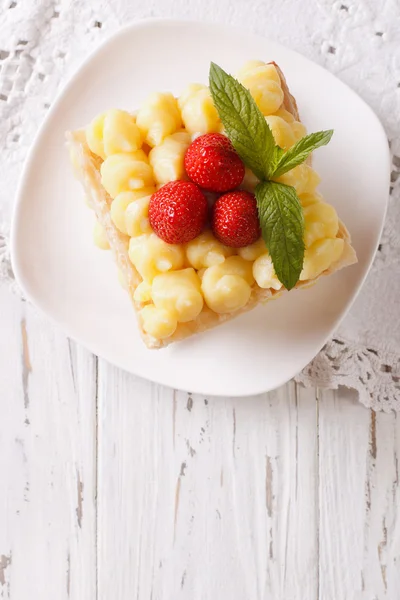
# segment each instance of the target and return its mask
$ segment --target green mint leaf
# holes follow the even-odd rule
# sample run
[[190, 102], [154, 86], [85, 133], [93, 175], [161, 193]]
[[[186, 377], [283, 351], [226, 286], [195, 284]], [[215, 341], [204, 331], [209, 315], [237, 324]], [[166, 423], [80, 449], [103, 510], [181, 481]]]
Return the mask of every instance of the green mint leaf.
[[273, 152], [272, 165], [271, 173], [275, 171], [277, 166], [282, 158], [284, 156], [285, 152], [282, 148], [277, 145], [276, 145]]
[[275, 168], [271, 176], [278, 177], [302, 163], [306, 160], [310, 153], [319, 147], [328, 144], [333, 134], [333, 130], [327, 130], [314, 133], [308, 135], [299, 140], [298, 142], [282, 155]]
[[214, 63], [211, 63], [209, 77], [209, 86], [214, 103], [227, 134], [233, 145], [246, 166], [250, 168], [259, 179], [265, 179], [270, 176], [274, 165], [274, 149], [276, 145], [271, 130], [248, 90], [234, 78]]
[[255, 191], [262, 234], [273, 263], [276, 275], [288, 291], [293, 288], [299, 279], [303, 267], [304, 253], [304, 219], [301, 205], [294, 188], [277, 182], [267, 181], [257, 185]]

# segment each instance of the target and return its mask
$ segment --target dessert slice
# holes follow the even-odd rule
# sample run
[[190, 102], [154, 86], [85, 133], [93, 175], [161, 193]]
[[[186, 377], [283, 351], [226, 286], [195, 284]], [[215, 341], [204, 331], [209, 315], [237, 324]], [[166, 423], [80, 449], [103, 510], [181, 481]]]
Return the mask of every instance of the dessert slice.
[[355, 262], [356, 256], [348, 232], [331, 205], [327, 204], [316, 190], [320, 179], [311, 166], [311, 150], [327, 142], [331, 134], [325, 131], [308, 137], [282, 73], [276, 64], [250, 61], [238, 72], [236, 81], [213, 64], [209, 87], [192, 83], [177, 100], [169, 93], [152, 94], [136, 114], [113, 109], [100, 115], [85, 129], [66, 133], [75, 174], [82, 183], [88, 202], [96, 216], [95, 241], [100, 248], [111, 248], [118, 266], [121, 282], [128, 291], [137, 314], [141, 335], [148, 348], [160, 348], [216, 326], [291, 289], [313, 285], [317, 280]]

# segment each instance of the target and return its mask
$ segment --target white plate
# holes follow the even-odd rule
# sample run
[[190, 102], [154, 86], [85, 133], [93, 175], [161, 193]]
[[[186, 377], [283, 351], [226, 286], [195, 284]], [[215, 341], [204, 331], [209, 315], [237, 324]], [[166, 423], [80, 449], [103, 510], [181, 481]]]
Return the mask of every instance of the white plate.
[[[112, 363], [143, 377], [177, 388], [205, 394], [237, 396], [254, 394], [275, 388], [290, 379], [312, 359], [335, 329], [354, 299], [371, 264], [381, 232], [387, 203], [390, 161], [386, 136], [375, 114], [354, 92], [325, 70], [300, 55], [266, 39], [218, 25], [170, 21], [146, 21], [124, 28], [105, 43], [87, 60], [63, 91], [51, 110], [33, 146], [22, 177], [13, 223], [12, 248], [14, 271], [28, 298], [61, 325], [67, 334]], [[93, 216], [83, 202], [80, 185], [74, 180], [64, 144], [64, 132], [85, 125], [99, 112], [112, 107], [131, 109], [137, 108], [150, 91], [169, 90], [177, 94], [190, 82], [207, 82], [210, 60], [233, 73], [245, 59], [276, 60], [280, 65], [297, 100], [303, 120], [310, 131], [334, 128], [335, 134], [329, 146], [316, 152], [315, 165], [322, 177], [321, 189], [327, 200], [333, 204], [350, 231], [359, 260], [358, 264], [320, 282], [310, 290], [296, 291], [214, 330], [160, 351], [148, 351], [140, 339], [129, 297], [118, 284], [115, 267], [108, 253], [96, 249], [92, 242]]]

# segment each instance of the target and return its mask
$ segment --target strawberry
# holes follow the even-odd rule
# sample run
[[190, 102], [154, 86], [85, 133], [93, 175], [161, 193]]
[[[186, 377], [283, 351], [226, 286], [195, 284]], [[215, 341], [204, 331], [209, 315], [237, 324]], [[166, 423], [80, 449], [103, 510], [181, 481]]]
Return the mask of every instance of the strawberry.
[[149, 218], [150, 224], [157, 236], [167, 243], [172, 244], [183, 244], [189, 242], [200, 234], [205, 224], [208, 214], [208, 206], [207, 199], [198, 186], [191, 182], [183, 181], [174, 181], [166, 184], [151, 196], [149, 207]]
[[244, 247], [253, 243], [260, 237], [260, 226], [256, 201], [254, 194], [238, 190], [222, 195], [214, 204], [212, 219], [212, 227], [215, 237], [224, 245], [237, 248]]
[[234, 189], [242, 182], [245, 172], [245, 167], [239, 156], [236, 152], [230, 140], [224, 135], [217, 133], [210, 133], [201, 136], [194, 140], [187, 150], [185, 156], [185, 168], [190, 179], [206, 190], [217, 192], [223, 192]]

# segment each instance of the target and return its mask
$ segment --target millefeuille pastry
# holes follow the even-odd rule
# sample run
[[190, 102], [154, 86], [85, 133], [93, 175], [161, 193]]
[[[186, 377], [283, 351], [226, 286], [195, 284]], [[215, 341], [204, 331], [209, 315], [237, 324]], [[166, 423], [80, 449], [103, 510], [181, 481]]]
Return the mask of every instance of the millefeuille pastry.
[[[327, 204], [316, 190], [320, 179], [311, 166], [310, 158], [281, 174], [274, 178], [273, 169], [268, 170], [273, 187], [298, 205], [302, 212], [301, 224], [297, 212], [289, 226], [289, 243], [293, 243], [286, 256], [279, 235], [280, 220], [271, 228], [267, 219], [278, 218], [276, 212], [264, 211], [257, 185], [263, 177], [257, 165], [256, 175], [248, 165], [259, 159], [247, 155], [232, 131], [229, 119], [220, 107], [215, 91], [204, 85], [192, 84], [177, 99], [170, 93], [152, 94], [135, 114], [113, 109], [98, 116], [85, 129], [66, 133], [75, 174], [83, 185], [88, 202], [96, 214], [95, 242], [101, 248], [111, 248], [118, 266], [121, 281], [128, 291], [137, 314], [141, 335], [148, 348], [161, 348], [192, 335], [210, 329], [293, 288], [312, 286], [321, 276], [329, 275], [357, 261], [348, 232], [331, 205]], [[250, 93], [267, 124], [273, 136], [278, 161], [306, 135], [306, 129], [300, 121], [297, 105], [277, 64], [252, 61], [245, 64], [237, 74], [237, 79]], [[229, 93], [232, 77], [225, 88]]]

